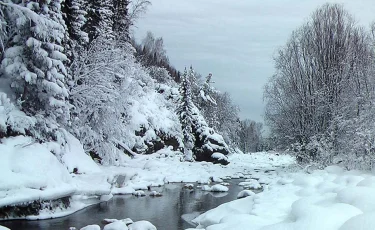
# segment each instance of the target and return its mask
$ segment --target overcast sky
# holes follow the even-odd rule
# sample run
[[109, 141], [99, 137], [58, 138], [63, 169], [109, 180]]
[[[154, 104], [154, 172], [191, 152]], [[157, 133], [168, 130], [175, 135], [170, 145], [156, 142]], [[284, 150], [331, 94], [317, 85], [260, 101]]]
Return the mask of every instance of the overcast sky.
[[234, 102], [240, 107], [240, 113], [241, 117], [263, 122], [263, 112], [264, 108], [263, 95], [263, 89], [269, 78], [274, 72], [274, 65], [273, 58], [278, 48], [285, 44], [292, 31], [304, 23], [316, 8], [327, 2], [336, 2], [344, 4], [345, 8], [353, 15], [359, 24], [368, 27], [371, 22], [375, 20], [375, 0], [358, 0], [336, 1], [310, 0], [165, 0], [151, 0], [152, 4], [145, 15], [138, 21], [137, 26], [134, 30], [136, 38], [140, 39], [145, 36], [147, 31], [152, 31], [156, 37], [163, 37], [166, 50], [171, 63], [180, 70], [191, 65], [204, 76], [211, 72], [215, 82], [214, 86], [221, 91], [226, 91], [230, 93]]

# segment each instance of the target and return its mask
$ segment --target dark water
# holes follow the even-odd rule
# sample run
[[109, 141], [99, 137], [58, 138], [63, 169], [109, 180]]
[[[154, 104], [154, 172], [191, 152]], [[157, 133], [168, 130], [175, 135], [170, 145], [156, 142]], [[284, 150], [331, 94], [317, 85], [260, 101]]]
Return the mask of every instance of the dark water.
[[182, 230], [193, 226], [183, 219], [192, 219], [192, 217], [222, 204], [236, 199], [238, 193], [244, 189], [237, 184], [242, 180], [230, 180], [229, 192], [225, 193], [215, 193], [205, 192], [198, 189], [190, 190], [184, 189], [182, 184], [168, 184], [159, 188], [152, 188], [152, 190], [162, 191], [163, 197], [153, 197], [147, 196], [138, 198], [130, 195], [115, 196], [110, 201], [91, 206], [85, 209], [68, 216], [61, 218], [37, 221], [6, 221], [0, 222], [0, 224], [13, 230], [37, 230], [41, 229], [66, 230], [73, 226], [79, 229], [90, 224], [98, 224], [102, 226], [101, 221], [106, 218], [122, 219], [126, 218], [130, 218], [134, 221], [143, 220], [147, 220], [154, 224], [158, 230]]

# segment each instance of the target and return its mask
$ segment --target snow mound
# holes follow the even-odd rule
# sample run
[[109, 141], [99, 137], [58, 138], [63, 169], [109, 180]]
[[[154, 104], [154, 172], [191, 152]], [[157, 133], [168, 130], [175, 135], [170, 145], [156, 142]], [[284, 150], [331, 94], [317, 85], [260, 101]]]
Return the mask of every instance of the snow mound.
[[162, 194], [161, 193], [156, 191], [152, 191], [149, 195], [149, 196], [158, 197], [162, 196]]
[[367, 213], [358, 215], [350, 219], [343, 224], [339, 229], [340, 230], [354, 230], [352, 229], [359, 230], [373, 230], [375, 225], [375, 213], [373, 212], [369, 213]]
[[212, 154], [211, 157], [211, 158], [219, 160], [228, 160], [228, 159], [225, 155], [221, 153], [216, 152]]
[[98, 225], [89, 225], [87, 226], [80, 229], [81, 230], [101, 230], [100, 226]]
[[115, 222], [108, 224], [104, 226], [103, 230], [128, 230], [128, 228], [125, 222], [121, 221], [115, 221]]
[[46, 145], [37, 143], [30, 137], [19, 136], [5, 139], [2, 139], [0, 146], [0, 207], [12, 204], [12, 205], [37, 200], [51, 200], [72, 195], [76, 190], [71, 184], [71, 177], [66, 169], [51, 152]]
[[61, 160], [62, 160], [63, 164], [67, 167], [69, 172], [73, 172], [75, 170], [79, 173], [96, 173], [101, 172], [101, 171], [97, 164], [93, 161], [91, 157], [86, 154], [80, 141], [71, 134], [65, 131], [64, 133], [66, 142], [65, 150]]
[[137, 197], [141, 196], [145, 196], [146, 195], [144, 191], [140, 190], [138, 190], [134, 192], [133, 193], [134, 196], [139, 196]]
[[202, 190], [204, 191], [217, 192], [227, 192], [229, 191], [228, 187], [224, 186], [220, 184], [217, 184], [211, 187], [207, 185], [202, 186]]
[[239, 192], [237, 196], [238, 199], [246, 197], [255, 195], [255, 193], [250, 190], [244, 190], [240, 192]]
[[239, 186], [242, 186], [249, 189], [261, 189], [262, 187], [258, 181], [254, 179], [246, 179], [246, 181], [245, 182], [241, 182], [240, 181]]
[[0, 225], [0, 230], [10, 230], [10, 229]]
[[143, 221], [145, 220], [141, 221], [138, 221], [133, 223], [128, 226], [129, 230], [157, 230], [157, 229], [154, 225], [147, 221]]

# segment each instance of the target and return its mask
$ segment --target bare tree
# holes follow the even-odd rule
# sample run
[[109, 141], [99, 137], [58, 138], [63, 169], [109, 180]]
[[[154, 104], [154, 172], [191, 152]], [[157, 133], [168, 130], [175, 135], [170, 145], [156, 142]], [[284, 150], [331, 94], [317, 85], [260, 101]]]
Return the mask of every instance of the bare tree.
[[370, 93], [369, 86], [372, 52], [370, 38], [363, 28], [357, 27], [351, 15], [340, 5], [336, 4], [325, 4], [313, 13], [310, 21], [292, 33], [291, 37], [285, 47], [281, 49], [275, 59], [276, 67], [276, 73], [270, 80], [265, 89], [265, 98], [267, 102], [265, 114], [266, 121], [277, 140], [285, 147], [293, 143], [298, 143], [303, 151], [313, 136], [325, 135], [329, 137], [334, 153], [338, 150], [337, 146], [339, 136], [337, 118], [341, 115], [344, 108], [353, 110], [346, 105], [350, 102], [357, 109], [361, 109], [360, 101], [352, 99]]

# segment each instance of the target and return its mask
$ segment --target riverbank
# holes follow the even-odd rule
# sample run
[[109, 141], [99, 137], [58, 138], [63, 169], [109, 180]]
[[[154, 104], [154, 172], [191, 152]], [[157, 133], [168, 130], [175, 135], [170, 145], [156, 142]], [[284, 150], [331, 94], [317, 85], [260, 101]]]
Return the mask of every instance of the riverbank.
[[[139, 155], [133, 159], [127, 158], [122, 160], [121, 165], [108, 167], [96, 165], [93, 161], [74, 146], [71, 146], [72, 152], [66, 155], [64, 164], [68, 165], [74, 173], [69, 173], [69, 170], [63, 168], [45, 147], [34, 143], [31, 146], [29, 138], [16, 138], [6, 140], [10, 142], [2, 145], [7, 147], [8, 156], [3, 157], [1, 168], [2, 174], [0, 192], [0, 206], [2, 219], [27, 219], [31, 220], [53, 218], [69, 215], [88, 206], [105, 201], [118, 194], [132, 194], [139, 190], [152, 189], [153, 186], [161, 186], [167, 183], [180, 182], [188, 183], [195, 182], [206, 184], [213, 182], [220, 182], [225, 178], [252, 178], [257, 177], [256, 170], [271, 171], [294, 162], [293, 158], [289, 156], [279, 156], [273, 153], [239, 154], [229, 156], [230, 164], [226, 166], [204, 162], [181, 162], [181, 153], [165, 149], [151, 155]], [[24, 206], [26, 211], [13, 216], [14, 212], [5, 212], [7, 207]], [[51, 207], [50, 202], [58, 200], [68, 198], [70, 203]], [[28, 206], [35, 201], [42, 201], [37, 206], [40, 210], [29, 212], [33, 207]], [[262, 182], [266, 182], [267, 179], [258, 178]]]
[[321, 170], [316, 170], [309, 173], [300, 172], [280, 174], [278, 178], [265, 186], [263, 192], [243, 199], [234, 201], [224, 204], [201, 215], [193, 220], [197, 225], [199, 229], [214, 230], [221, 230], [228, 229], [243, 230], [247, 229], [258, 230], [291, 230], [299, 229], [310, 230], [367, 230], [374, 229], [375, 221], [375, 178], [374, 174], [360, 171], [348, 171], [336, 166], [331, 166]]

